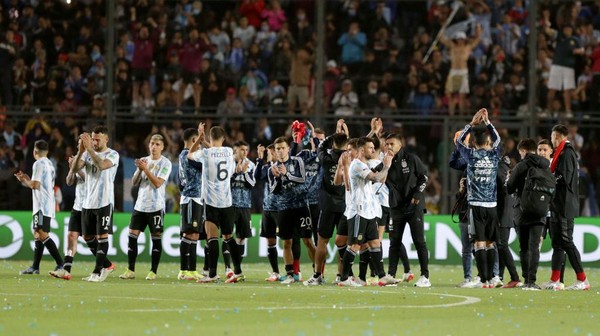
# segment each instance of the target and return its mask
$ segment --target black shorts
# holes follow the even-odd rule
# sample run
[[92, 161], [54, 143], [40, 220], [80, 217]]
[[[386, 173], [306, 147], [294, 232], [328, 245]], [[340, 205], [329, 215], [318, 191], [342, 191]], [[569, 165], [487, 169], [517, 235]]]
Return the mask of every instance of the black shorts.
[[347, 221], [348, 223], [348, 245], [363, 244], [373, 240], [378, 240], [379, 238], [378, 227], [376, 219], [366, 219], [357, 215]]
[[382, 217], [377, 219], [377, 222], [379, 227], [384, 226], [387, 233], [388, 231], [389, 233], [390, 219], [390, 209], [389, 207], [381, 206], [382, 210]]
[[204, 209], [203, 205], [191, 200], [187, 203], [181, 204], [180, 213], [181, 218], [180, 227], [180, 231], [183, 233], [200, 233], [201, 237], [200, 239], [205, 239], [204, 218]]
[[134, 210], [131, 217], [129, 227], [132, 230], [138, 230], [142, 232], [148, 227], [151, 234], [156, 234], [164, 232], [164, 211], [146, 212], [142, 212]]
[[[198, 73], [196, 73], [189, 71], [183, 70], [182, 73], [182, 79], [184, 84], [200, 84], [200, 77]], [[181, 88], [179, 89], [185, 89], [185, 87]]]
[[496, 229], [498, 225], [497, 208], [490, 208], [475, 206], [469, 206], [469, 223], [468, 230], [471, 240], [478, 241], [496, 241]]
[[82, 230], [82, 211], [72, 209], [68, 225], [68, 231], [73, 232], [77, 232], [81, 234]]
[[261, 229], [260, 236], [264, 238], [273, 239], [277, 238], [277, 221], [278, 211], [268, 211], [264, 210], [261, 221]]
[[113, 216], [113, 208], [111, 204], [106, 206], [98, 209], [82, 209], [82, 235], [86, 236], [93, 235], [112, 234]]
[[233, 210], [234, 214], [233, 220], [233, 224], [235, 228], [235, 234], [236, 238], [243, 239], [252, 237], [251, 224], [251, 213], [250, 208], [238, 208], [234, 207]]
[[318, 222], [318, 232], [320, 236], [324, 238], [329, 239], [333, 236], [334, 229], [337, 228], [337, 235], [347, 235], [347, 221], [342, 211], [333, 211], [326, 209], [321, 209]]
[[50, 232], [51, 224], [51, 217], [45, 216], [43, 214], [41, 210], [39, 211], [33, 215], [32, 220], [33, 218], [32, 226], [34, 231], [38, 231], [40, 230], [44, 232]]
[[287, 240], [294, 238], [312, 238], [312, 226], [309, 208], [306, 206], [300, 208], [284, 210], [279, 211], [277, 223], [279, 239]]
[[222, 208], [218, 208], [205, 204], [204, 207], [204, 213], [205, 223], [208, 222], [214, 223], [220, 230], [221, 235], [231, 235], [233, 232], [233, 222], [234, 212], [233, 207]]
[[132, 74], [131, 76], [132, 82], [142, 82], [149, 81], [150, 75], [150, 69], [132, 69]]

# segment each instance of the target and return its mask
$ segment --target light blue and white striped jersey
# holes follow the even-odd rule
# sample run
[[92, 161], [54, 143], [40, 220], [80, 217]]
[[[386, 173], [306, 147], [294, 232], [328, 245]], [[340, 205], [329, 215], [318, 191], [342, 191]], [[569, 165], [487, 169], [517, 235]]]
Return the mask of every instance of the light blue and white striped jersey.
[[150, 155], [146, 157], [148, 168], [152, 174], [164, 181], [159, 188], [155, 187], [144, 172], [141, 172], [141, 178], [138, 195], [134, 208], [136, 211], [148, 213], [164, 210], [165, 206], [165, 194], [167, 182], [171, 173], [172, 165], [170, 161], [166, 157], [162, 156], [157, 160], [152, 160]]
[[355, 158], [350, 165], [349, 172], [351, 195], [351, 202], [346, 204], [347, 218], [351, 218], [357, 215], [366, 219], [373, 219], [381, 215], [381, 207], [375, 196], [375, 193], [372, 187], [372, 182], [365, 178], [371, 173], [371, 170], [367, 164]]
[[233, 206], [237, 208], [251, 208], [251, 192], [256, 183], [254, 175], [256, 167], [254, 163], [247, 158], [243, 161], [247, 162], [248, 166], [245, 172], [238, 173], [234, 173], [232, 180], [231, 178], [232, 198]]
[[75, 174], [76, 182], [75, 194], [75, 198], [73, 206], [73, 210], [80, 211], [82, 210], [84, 200], [86, 196], [86, 191], [85, 178], [80, 176], [82, 173], [85, 177], [85, 174], [83, 170], [78, 173]]
[[[387, 186], [383, 183], [373, 182], [373, 189], [376, 195], [377, 199], [381, 206], [389, 207], [389, 190]], [[382, 161], [377, 159], [373, 159], [368, 161], [368, 165], [370, 169], [374, 169], [382, 163]]]
[[38, 181], [40, 184], [38, 189], [32, 189], [33, 203], [33, 215], [40, 211], [42, 212], [43, 216], [53, 218], [55, 217], [55, 199], [54, 195], [55, 171], [53, 164], [47, 157], [42, 157], [34, 162], [32, 172], [31, 181]]
[[235, 162], [232, 148], [226, 147], [211, 147], [213, 148], [202, 149], [192, 153], [191, 159], [201, 162], [203, 167], [202, 178], [202, 197], [206, 204], [216, 208], [226, 208], [232, 206], [231, 182], [230, 180], [235, 170]]
[[97, 167], [87, 152], [83, 153], [82, 159], [85, 163], [86, 183], [86, 196], [83, 205], [83, 209], [99, 209], [109, 205], [114, 205], [114, 182], [119, 162], [119, 153], [109, 148], [108, 148], [103, 152], [96, 153], [101, 160], [110, 160], [114, 164], [110, 168], [103, 170]]

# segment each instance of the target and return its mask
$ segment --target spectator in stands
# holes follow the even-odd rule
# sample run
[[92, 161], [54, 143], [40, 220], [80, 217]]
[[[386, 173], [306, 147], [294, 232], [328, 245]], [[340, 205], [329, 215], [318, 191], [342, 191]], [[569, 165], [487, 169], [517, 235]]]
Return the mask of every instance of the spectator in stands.
[[204, 34], [200, 35], [198, 29], [194, 27], [192, 27], [189, 32], [189, 38], [180, 51], [179, 57], [182, 69], [182, 84], [179, 88], [177, 104], [177, 109], [180, 109], [182, 105], [185, 91], [187, 86], [191, 84], [193, 89], [194, 108], [197, 113], [200, 109], [202, 88], [200, 84], [199, 74], [200, 70], [200, 62], [198, 62], [203, 56], [208, 47], [209, 43], [208, 37]]
[[268, 80], [265, 74], [259, 69], [254, 61], [250, 61], [248, 65], [248, 69], [245, 76], [242, 77], [240, 83], [241, 86], [245, 86], [248, 90], [249, 95], [256, 101], [262, 98], [264, 94], [264, 90], [268, 87]]
[[[284, 87], [280, 85], [278, 79], [274, 78], [271, 78], [267, 92], [266, 96], [267, 102], [265, 105], [269, 106], [269, 113], [279, 113], [283, 112], [283, 108], [285, 104], [286, 100], [286, 91]], [[277, 111], [273, 110], [277, 109]]]
[[[290, 29], [293, 35], [298, 46], [305, 46], [312, 38], [313, 34], [313, 30], [308, 19], [306, 15], [306, 11], [302, 8], [298, 8], [296, 12], [296, 18]], [[328, 21], [328, 28], [332, 28], [333, 23], [330, 21]], [[335, 39], [339, 38], [335, 35]]]
[[219, 25], [214, 25], [208, 34], [208, 37], [210, 41], [210, 44], [213, 44], [217, 46], [218, 51], [224, 53], [226, 49], [231, 43], [229, 36], [226, 32], [221, 29]]
[[269, 6], [262, 10], [261, 14], [261, 18], [267, 21], [271, 31], [278, 32], [282, 26], [287, 20], [285, 12], [282, 9], [279, 0], [271, 0]]
[[233, 30], [233, 39], [239, 38], [242, 42], [242, 46], [244, 49], [248, 49], [250, 45], [253, 41], [256, 33], [255, 26], [249, 25], [247, 17], [244, 16], [239, 19], [239, 26]]
[[414, 96], [410, 97], [408, 102], [409, 108], [416, 110], [419, 115], [426, 116], [431, 114], [436, 106], [436, 100], [434, 96], [429, 92], [428, 83], [422, 82], [418, 84], [417, 92]]
[[[457, 102], [461, 113], [466, 112], [466, 96], [469, 92], [469, 74], [467, 62], [472, 51], [479, 43], [481, 36], [481, 26], [477, 25], [475, 37], [471, 41], [467, 41], [467, 35], [461, 31], [455, 33], [451, 42], [447, 39], [443, 31], [439, 42], [448, 48], [450, 55], [451, 63], [451, 67], [446, 84], [446, 94], [449, 99], [449, 107], [448, 111], [450, 115], [454, 115]], [[458, 94], [458, 98], [456, 101], [452, 96]]]
[[21, 150], [21, 134], [15, 131], [13, 122], [10, 119], [5, 122], [1, 140], [3, 140], [5, 145], [9, 148], [16, 150]]
[[241, 86], [239, 89], [239, 95], [238, 99], [242, 105], [244, 110], [243, 113], [246, 114], [252, 114], [252, 113], [256, 112], [257, 102], [256, 97], [251, 95], [250, 94], [247, 86]]
[[367, 45], [367, 38], [366, 34], [360, 31], [360, 27], [358, 22], [352, 22], [349, 27], [348, 32], [343, 34], [338, 40], [338, 44], [342, 49], [341, 59], [342, 63], [352, 68], [353, 73], [364, 59], [364, 51]]
[[379, 102], [378, 83], [375, 79], [371, 79], [368, 83], [366, 92], [364, 92], [360, 99], [360, 103], [362, 108], [366, 114], [373, 114], [372, 110], [376, 108]]
[[334, 115], [342, 117], [346, 117], [354, 115], [358, 107], [359, 103], [358, 95], [353, 90], [353, 85], [351, 79], [345, 79], [342, 83], [340, 91], [336, 92], [332, 100], [331, 104], [334, 109]]
[[[220, 102], [217, 108], [217, 115], [225, 118], [232, 117], [241, 116], [244, 111], [244, 107], [241, 103], [236, 97], [236, 89], [231, 87], [226, 90], [226, 96], [224, 101]], [[227, 119], [222, 119], [224, 121]], [[223, 121], [222, 124], [225, 124]]]
[[244, 0], [240, 6], [239, 11], [241, 15], [247, 18], [249, 24], [255, 27], [255, 28], [259, 28], [261, 24], [261, 14], [264, 8], [265, 8], [265, 4], [264, 0]]
[[289, 75], [293, 56], [293, 52], [292, 50], [290, 41], [288, 39], [284, 39], [279, 42], [273, 57], [272, 75], [269, 77], [285, 78]]
[[241, 73], [244, 65], [245, 56], [244, 50], [241, 39], [237, 38], [234, 38], [231, 48], [228, 49], [224, 55], [224, 62], [225, 68], [227, 72], [235, 75]]
[[556, 41], [556, 45], [552, 65], [550, 69], [548, 88], [548, 105], [551, 105], [557, 91], [563, 91], [563, 97], [565, 110], [563, 115], [567, 118], [573, 118], [571, 100], [573, 91], [576, 87], [575, 80], [575, 75], [576, 55], [584, 55], [585, 49], [580, 46], [579, 41], [573, 34], [574, 30], [573, 26], [568, 23], [561, 27], [560, 33], [547, 27], [546, 33], [554, 37]]
[[14, 41], [14, 32], [11, 30], [7, 30], [0, 41], [0, 69], [4, 69], [0, 73], [0, 104], [11, 106], [13, 103], [12, 87], [13, 79], [13, 72], [9, 70], [12, 69], [18, 52], [17, 47]]
[[64, 98], [61, 102], [59, 107], [59, 111], [57, 112], [70, 114], [76, 116], [78, 109], [77, 101], [75, 100], [74, 95], [73, 89], [69, 86], [66, 86], [64, 90], [65, 97]]
[[[134, 109], [147, 107], [150, 108], [154, 106], [150, 90], [149, 89], [149, 85], [143, 85], [149, 83], [149, 77], [152, 66], [155, 46], [153, 42], [150, 38], [150, 33], [147, 26], [141, 26], [138, 31], [134, 39], [134, 46], [133, 59], [131, 65], [131, 78], [133, 82], [132, 93], [132, 108]], [[145, 87], [144, 91], [140, 92], [141, 87]]]
[[307, 105], [309, 97], [309, 90], [308, 88], [311, 76], [311, 72], [314, 58], [306, 48], [299, 48], [293, 57], [289, 76], [290, 78], [290, 84], [288, 88], [288, 113], [293, 113], [298, 106], [301, 108]]
[[277, 41], [277, 34], [271, 30], [269, 25], [266, 20], [261, 23], [260, 28], [256, 35], [255, 42], [258, 46], [263, 55], [270, 56], [272, 55], [275, 45]]

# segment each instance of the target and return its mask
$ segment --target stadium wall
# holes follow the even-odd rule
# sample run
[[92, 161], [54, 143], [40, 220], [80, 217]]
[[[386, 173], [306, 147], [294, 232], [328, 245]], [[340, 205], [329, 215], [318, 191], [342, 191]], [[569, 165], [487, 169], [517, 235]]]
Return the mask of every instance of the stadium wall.
[[[34, 244], [32, 232], [32, 212], [10, 212], [2, 211], [0, 215], [0, 259], [31, 260]], [[431, 264], [461, 265], [461, 245], [458, 224], [453, 223], [450, 216], [433, 216], [425, 216], [425, 230]], [[580, 251], [584, 266], [600, 268], [600, 218], [577, 218], [574, 232], [574, 241]], [[109, 254], [112, 260], [125, 263], [127, 259], [128, 226], [131, 213], [115, 213], [114, 218], [114, 232], [110, 240]], [[164, 230], [162, 262], [179, 262], [179, 214], [166, 214]], [[266, 241], [258, 237], [260, 227], [261, 215], [253, 214], [252, 219], [253, 238], [248, 240], [244, 263], [266, 262], [267, 250]], [[51, 235], [62, 252], [65, 248], [70, 212], [58, 212], [52, 223]], [[139, 238], [139, 261], [150, 261], [149, 240], [147, 234], [141, 234]], [[410, 260], [417, 261], [417, 254], [411, 239], [408, 226], [403, 238]], [[84, 241], [80, 237], [76, 260], [92, 261], [92, 256]], [[552, 255], [550, 240], [546, 239], [542, 246], [541, 265], [548, 266]], [[514, 258], [518, 261], [518, 241], [513, 229], [509, 241]], [[327, 262], [333, 262], [336, 255], [336, 247], [331, 242]], [[386, 237], [383, 242], [384, 248], [384, 258], [386, 258], [389, 242]], [[199, 248], [198, 255], [203, 257], [203, 249]], [[303, 261], [308, 261], [307, 254], [303, 253]], [[281, 249], [279, 255], [283, 255]]]

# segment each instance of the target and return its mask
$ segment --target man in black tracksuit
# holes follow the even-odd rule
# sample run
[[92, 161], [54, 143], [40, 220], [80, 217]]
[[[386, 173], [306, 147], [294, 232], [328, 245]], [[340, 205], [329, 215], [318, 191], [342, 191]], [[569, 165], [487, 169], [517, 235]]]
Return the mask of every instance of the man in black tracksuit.
[[522, 272], [525, 279], [524, 289], [539, 290], [540, 288], [536, 283], [540, 254], [539, 245], [546, 220], [546, 216], [538, 218], [533, 218], [522, 211], [520, 205], [520, 201], [525, 185], [526, 177], [530, 168], [535, 167], [545, 169], [549, 169], [549, 161], [546, 159], [536, 154], [537, 146], [536, 142], [532, 139], [523, 139], [517, 147], [522, 159], [512, 170], [509, 178], [506, 184], [507, 194], [516, 194], [516, 201], [514, 205], [514, 217], [517, 224], [517, 229], [519, 241]]
[[[507, 175], [510, 170], [510, 158], [504, 155], [498, 163], [497, 180], [497, 210], [499, 225], [497, 232], [497, 244], [499, 268], [499, 274], [501, 279], [504, 272], [504, 268], [508, 269], [510, 276], [510, 281], [501, 287], [505, 288], [514, 288], [522, 285], [509, 247], [509, 242], [510, 230], [515, 227], [514, 212], [513, 210], [514, 200], [510, 193], [506, 193], [505, 184]], [[500, 281], [497, 285], [503, 285]]]
[[347, 235], [347, 230], [346, 219], [343, 215], [345, 208], [345, 195], [346, 191], [343, 185], [336, 186], [333, 182], [341, 154], [345, 152], [348, 137], [346, 133], [338, 132], [326, 138], [319, 146], [317, 152], [318, 158], [322, 168], [322, 176], [321, 187], [319, 191], [319, 203], [321, 207], [318, 223], [318, 239], [315, 256], [315, 266], [314, 273], [312, 278], [304, 282], [305, 285], [319, 285], [323, 283], [322, 278], [322, 273], [327, 255], [327, 245], [333, 234], [335, 228], [336, 236], [335, 243], [341, 253], [346, 251]]
[[396, 250], [395, 246], [401, 242], [406, 223], [410, 226], [413, 242], [416, 247], [421, 270], [421, 276], [414, 286], [419, 287], [430, 287], [428, 264], [428, 252], [425, 240], [423, 216], [425, 203], [423, 192], [427, 183], [426, 169], [423, 163], [416, 155], [407, 152], [403, 149], [401, 134], [390, 134], [386, 139], [386, 148], [395, 154], [385, 183], [389, 190], [389, 200], [393, 229], [390, 238], [390, 253]]
[[578, 194], [579, 186], [578, 163], [575, 151], [568, 140], [568, 127], [559, 124], [553, 127], [551, 135], [551, 140], [555, 149], [554, 156], [550, 168], [556, 179], [556, 191], [550, 207], [551, 212], [550, 233], [553, 248], [551, 280], [545, 285], [545, 289], [560, 289], [560, 274], [563, 251], [565, 252], [576, 274], [577, 280], [574, 285], [566, 288], [573, 290], [588, 290], [590, 286], [582, 266], [580, 254], [573, 241], [574, 218], [579, 215], [579, 201]]

